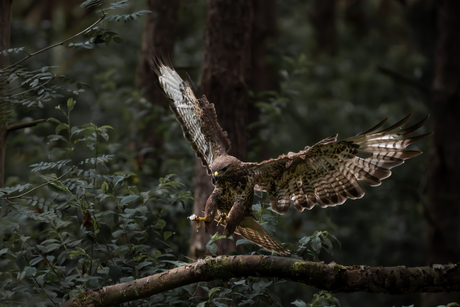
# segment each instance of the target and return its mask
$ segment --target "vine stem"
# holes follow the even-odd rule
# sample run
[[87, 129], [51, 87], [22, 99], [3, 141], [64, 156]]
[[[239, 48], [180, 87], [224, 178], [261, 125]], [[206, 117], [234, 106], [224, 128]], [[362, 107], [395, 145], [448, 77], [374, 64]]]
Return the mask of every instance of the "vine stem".
[[35, 190], [40, 188], [51, 183], [61, 179], [63, 177], [73, 170], [76, 166], [77, 165], [74, 165], [66, 172], [57, 178], [46, 182], [36, 187], [35, 187], [28, 191], [22, 194], [15, 196], [10, 197], [6, 197], [0, 198], [0, 199], [5, 200], [9, 200], [17, 198], [19, 198], [28, 194]]
[[98, 24], [104, 19], [106, 15], [103, 11], [103, 15], [95, 22], [88, 27], [71, 37], [65, 40], [55, 44], [49, 46], [35, 52], [27, 55], [27, 56], [20, 60], [15, 63], [8, 66], [4, 69], [8, 69], [17, 65], [36, 55], [53, 48], [62, 45], [71, 40], [79, 36], [92, 28]]

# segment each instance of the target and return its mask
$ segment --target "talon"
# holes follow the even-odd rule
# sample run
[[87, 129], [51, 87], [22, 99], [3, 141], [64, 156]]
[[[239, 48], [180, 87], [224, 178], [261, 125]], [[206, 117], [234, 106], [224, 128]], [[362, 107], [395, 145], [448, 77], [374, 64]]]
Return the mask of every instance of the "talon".
[[219, 226], [221, 223], [225, 223], [227, 219], [228, 215], [227, 217], [227, 213], [224, 212], [219, 215], [219, 219], [217, 223]]
[[201, 227], [201, 223], [202, 221], [204, 222], [207, 220], [203, 217], [199, 217], [194, 214], [188, 217], [188, 219], [192, 220], [190, 221], [195, 221], [197, 224], [197, 233]]

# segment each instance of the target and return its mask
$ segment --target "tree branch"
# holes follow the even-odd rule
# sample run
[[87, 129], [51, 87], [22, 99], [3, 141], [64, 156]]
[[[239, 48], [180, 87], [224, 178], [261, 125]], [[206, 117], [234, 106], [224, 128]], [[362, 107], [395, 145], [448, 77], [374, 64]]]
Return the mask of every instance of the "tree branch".
[[40, 123], [46, 121], [46, 119], [40, 119], [38, 120], [33, 121], [17, 124], [8, 126], [7, 129], [8, 133], [12, 131], [13, 131], [29, 127], [35, 126]]
[[76, 34], [71, 37], [60, 42], [49, 46], [35, 52], [27, 55], [27, 56], [20, 60], [15, 63], [8, 66], [4, 69], [8, 69], [17, 65], [36, 55], [45, 51], [53, 48], [57, 46], [63, 45], [67, 42], [77, 37], [96, 26], [99, 23], [106, 17], [105, 12], [103, 12], [103, 15], [96, 21], [88, 27]]
[[122, 303], [147, 297], [182, 286], [202, 281], [221, 280], [228, 280], [234, 277], [241, 277], [254, 276], [271, 278], [275, 277], [303, 283], [314, 287], [332, 292], [360, 292], [402, 294], [412, 293], [460, 291], [460, 272], [458, 264], [440, 265], [408, 268], [404, 266], [392, 267], [344, 266], [335, 263], [311, 262], [297, 259], [267, 256], [246, 256], [225, 256], [214, 258], [209, 258], [164, 272], [129, 282], [105, 287], [80, 293], [70, 300], [60, 305], [62, 307], [75, 306], [114, 306]]

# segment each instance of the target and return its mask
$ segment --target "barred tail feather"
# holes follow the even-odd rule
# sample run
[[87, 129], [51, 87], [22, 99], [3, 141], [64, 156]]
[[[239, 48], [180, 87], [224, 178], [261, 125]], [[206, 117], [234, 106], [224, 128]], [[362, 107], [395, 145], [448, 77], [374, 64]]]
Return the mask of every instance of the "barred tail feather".
[[269, 234], [266, 231], [259, 223], [249, 216], [245, 216], [243, 221], [238, 225], [235, 231], [246, 239], [270, 251], [273, 251], [279, 254], [288, 254], [291, 252], [285, 247], [277, 240]]

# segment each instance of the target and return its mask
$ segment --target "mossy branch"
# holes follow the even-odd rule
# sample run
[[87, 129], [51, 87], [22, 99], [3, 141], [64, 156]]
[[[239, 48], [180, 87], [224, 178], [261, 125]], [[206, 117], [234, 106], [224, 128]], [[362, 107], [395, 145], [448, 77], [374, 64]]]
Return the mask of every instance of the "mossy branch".
[[361, 292], [399, 294], [430, 292], [460, 291], [460, 272], [458, 264], [438, 265], [411, 268], [403, 266], [393, 267], [345, 266], [334, 263], [312, 262], [291, 258], [251, 255], [253, 256], [225, 256], [200, 260], [194, 263], [133, 281], [105, 287], [80, 293], [70, 300], [60, 305], [61, 307], [78, 306], [113, 306], [121, 303], [144, 298], [182, 286], [202, 281], [221, 280], [228, 280], [234, 277], [241, 277], [254, 276], [271, 278], [275, 277], [303, 283], [314, 287], [332, 292]]

